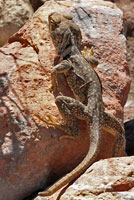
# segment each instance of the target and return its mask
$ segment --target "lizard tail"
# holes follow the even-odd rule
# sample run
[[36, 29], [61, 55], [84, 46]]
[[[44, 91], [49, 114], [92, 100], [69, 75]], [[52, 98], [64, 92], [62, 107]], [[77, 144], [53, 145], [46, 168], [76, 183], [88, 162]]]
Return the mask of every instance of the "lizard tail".
[[87, 122], [88, 128], [89, 131], [90, 129], [90, 146], [88, 152], [86, 156], [80, 164], [74, 169], [69, 173], [59, 180], [53, 185], [51, 186], [46, 190], [42, 192], [38, 192], [39, 196], [49, 196], [53, 194], [62, 187], [74, 180], [74, 179], [78, 177], [93, 163], [95, 159], [98, 154], [99, 148], [100, 148], [101, 134], [101, 129], [100, 131], [101, 124], [95, 119], [91, 120], [95, 123]]

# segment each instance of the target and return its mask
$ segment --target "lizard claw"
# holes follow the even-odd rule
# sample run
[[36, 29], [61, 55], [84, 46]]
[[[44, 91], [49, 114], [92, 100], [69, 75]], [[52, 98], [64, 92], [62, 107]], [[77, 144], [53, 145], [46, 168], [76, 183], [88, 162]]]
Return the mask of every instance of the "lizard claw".
[[93, 46], [92, 46], [89, 51], [89, 56], [91, 56], [95, 57], [95, 54], [93, 52]]
[[50, 121], [54, 123], [58, 123], [58, 122], [57, 118], [53, 116], [48, 113], [46, 113], [46, 115], [49, 120]]

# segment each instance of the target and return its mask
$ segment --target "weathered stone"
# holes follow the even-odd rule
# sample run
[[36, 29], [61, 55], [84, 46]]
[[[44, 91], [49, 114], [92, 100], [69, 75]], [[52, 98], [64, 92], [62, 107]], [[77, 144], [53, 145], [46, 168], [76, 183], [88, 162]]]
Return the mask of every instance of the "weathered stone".
[[78, 179], [68, 188], [67, 188], [65, 193], [60, 197], [60, 200], [69, 200], [67, 199], [76, 200], [90, 200], [88, 199], [95, 200], [99, 199], [110, 200], [115, 200], [132, 199], [129, 197], [134, 197], [134, 193], [132, 192], [123, 192], [129, 190], [134, 187], [134, 157], [124, 157], [120, 158], [112, 158], [99, 161], [95, 163]]
[[[23, 199], [23, 198], [55, 181], [55, 180], [71, 170], [80, 163], [85, 156], [89, 146], [89, 141], [85, 122], [79, 120], [81, 135], [74, 140], [69, 139], [59, 140], [59, 137], [64, 133], [38, 120], [33, 114], [39, 114], [43, 119], [48, 113], [61, 122], [62, 118], [55, 104], [55, 98], [49, 89], [51, 84], [50, 72], [56, 53], [49, 34], [47, 22], [48, 15], [54, 11], [65, 12], [70, 9], [76, 23], [81, 27], [83, 39], [83, 46], [86, 45], [89, 47], [93, 45], [100, 63], [97, 69], [96, 69], [102, 81], [103, 87], [103, 98], [106, 110], [117, 117], [122, 123], [123, 117], [123, 107], [125, 103], [129, 89], [130, 83], [126, 58], [126, 53], [125, 38], [122, 32], [122, 12], [112, 4], [105, 4], [110, 6], [108, 8], [102, 1], [98, 1], [97, 5], [92, 5], [93, 1], [82, 1], [82, 4], [72, 1], [59, 2], [51, 1], [46, 2], [24, 26], [13, 36], [9, 39], [9, 43], [0, 49], [0, 58], [1, 62], [0, 69], [0, 76], [2, 84], [0, 86], [1, 101], [0, 108], [0, 128], [1, 132], [0, 137], [0, 164], [1, 168], [0, 173], [0, 200], [17, 200]], [[102, 136], [102, 145], [97, 160], [105, 158], [111, 157], [116, 136], [103, 131]], [[60, 76], [58, 80], [58, 91], [68, 96], [73, 96], [67, 85], [63, 76]]]
[[115, 0], [116, 3], [123, 12], [124, 14], [124, 20], [126, 24], [126, 28], [127, 48], [127, 59], [130, 71], [131, 83], [130, 91], [129, 92], [127, 101], [124, 108], [124, 118], [125, 124], [124, 124], [126, 131], [126, 151], [128, 155], [134, 155], [134, 146], [133, 148], [134, 140], [134, 133], [133, 135], [134, 130], [133, 126], [134, 118], [134, 80], [134, 56], [133, 58], [134, 52], [134, 17], [133, 12], [134, 6], [134, 2], [130, 0], [125, 0], [123, 1], [119, 0]]
[[29, 2], [29, 0], [21, 1], [23, 0], [0, 0], [0, 46], [4, 45], [10, 36], [19, 30], [29, 17], [33, 14], [33, 10]]
[[134, 9], [134, 2], [130, 0], [126, 0], [122, 1], [121, 0], [118, 2], [117, 3], [123, 11], [124, 15], [124, 20], [126, 21], [126, 25], [127, 29], [126, 28], [127, 45], [127, 59], [130, 71], [131, 83], [130, 91], [128, 95], [128, 98], [126, 104], [124, 108], [124, 120], [125, 122], [130, 120], [134, 119], [134, 85], [134, 55], [133, 57], [134, 53], [134, 19], [133, 11]]

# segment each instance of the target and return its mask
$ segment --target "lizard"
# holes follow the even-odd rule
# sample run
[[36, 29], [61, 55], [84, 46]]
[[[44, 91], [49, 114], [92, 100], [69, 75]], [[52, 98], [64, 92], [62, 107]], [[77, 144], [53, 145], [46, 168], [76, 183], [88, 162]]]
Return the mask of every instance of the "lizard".
[[70, 136], [74, 137], [79, 135], [79, 129], [77, 119], [86, 120], [87, 125], [90, 139], [90, 147], [86, 156], [82, 162], [70, 173], [68, 174], [46, 190], [42, 192], [38, 192], [39, 196], [49, 196], [65, 185], [81, 175], [94, 161], [99, 152], [101, 139], [101, 127], [113, 133], [117, 133], [118, 137], [118, 142], [115, 147], [114, 157], [119, 150], [120, 146], [124, 143], [124, 130], [118, 120], [105, 112], [102, 97], [102, 87], [101, 82], [99, 77], [95, 71], [92, 66], [92, 62], [98, 64], [95, 58], [93, 57], [87, 61], [87, 59], [82, 55], [80, 50], [82, 38], [80, 28], [75, 23], [71, 15], [61, 14], [54, 12], [49, 15], [48, 17], [50, 34], [54, 45], [60, 58], [59, 63], [53, 68], [51, 72], [52, 85], [53, 93], [56, 88], [56, 73], [63, 73], [67, 80], [69, 86], [73, 92], [75, 98], [64, 96], [60, 96], [56, 97], [56, 104], [62, 116], [66, 123], [65, 125], [51, 122], [41, 118], [40, 116], [36, 115], [39, 119], [64, 131]]

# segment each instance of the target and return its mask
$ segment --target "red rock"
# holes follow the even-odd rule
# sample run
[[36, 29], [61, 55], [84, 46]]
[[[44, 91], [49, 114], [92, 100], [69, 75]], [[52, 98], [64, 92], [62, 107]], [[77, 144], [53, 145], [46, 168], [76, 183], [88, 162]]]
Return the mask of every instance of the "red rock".
[[134, 2], [130, 0], [125, 0], [123, 1], [119, 0], [121, 1], [117, 1], [117, 5], [121, 8], [124, 14], [124, 17], [126, 21], [126, 28], [127, 46], [127, 58], [129, 69], [130, 69], [131, 85], [126, 104], [124, 108], [124, 121], [126, 122], [130, 120], [134, 119], [134, 89], [133, 91], [134, 85], [134, 56], [133, 58], [134, 50], [134, 17], [133, 13], [134, 7]]
[[[51, 40], [48, 29], [47, 20], [48, 14], [54, 11], [65, 11], [70, 8], [74, 19], [81, 29], [83, 37], [83, 44], [89, 47], [93, 45], [100, 63], [97, 69], [97, 71], [102, 81], [103, 87], [103, 98], [106, 110], [115, 115], [122, 123], [123, 117], [123, 107], [125, 103], [129, 89], [130, 81], [126, 59], [126, 53], [125, 38], [122, 32], [122, 12], [114, 6], [112, 8], [98, 5], [92, 7], [90, 3], [86, 1], [81, 5], [79, 3], [73, 6], [74, 1], [66, 2], [60, 1], [60, 4], [53, 1], [47, 1], [35, 14], [15, 35], [11, 37], [9, 41], [4, 47], [0, 49], [0, 58], [1, 62], [0, 69], [0, 78], [5, 81], [5, 89], [3, 93], [3, 84], [0, 90], [2, 95], [1, 99], [0, 116], [1, 143], [0, 154], [1, 152], [0, 164], [1, 168], [0, 173], [0, 192], [2, 200], [7, 200], [22, 199], [38, 189], [47, 185], [71, 170], [83, 159], [87, 152], [89, 145], [89, 141], [85, 123], [86, 122], [80, 121], [81, 136], [74, 140], [66, 139], [60, 141], [59, 137], [65, 133], [49, 126], [35, 118], [34, 114], [38, 114], [43, 118], [48, 114], [56, 117], [58, 121], [62, 121], [61, 116], [55, 104], [55, 98], [49, 90], [51, 82], [50, 77], [51, 67], [53, 63], [56, 53]], [[97, 160], [105, 158], [111, 157], [114, 143], [116, 137], [106, 132], [102, 132], [102, 145]], [[59, 91], [69, 96], [72, 95], [66, 83], [63, 85], [64, 77], [60, 76], [58, 81]], [[6, 80], [9, 84], [9, 88], [6, 88]], [[82, 18], [80, 21], [79, 14]]]

